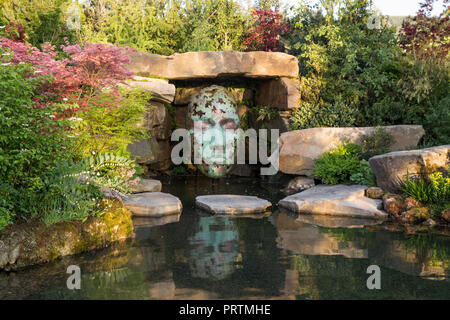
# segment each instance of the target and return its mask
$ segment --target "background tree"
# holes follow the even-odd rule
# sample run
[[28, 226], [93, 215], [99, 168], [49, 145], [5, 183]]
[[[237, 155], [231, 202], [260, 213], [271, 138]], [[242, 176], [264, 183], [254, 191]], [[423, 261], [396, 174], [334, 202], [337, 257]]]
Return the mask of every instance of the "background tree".
[[257, 9], [252, 14], [254, 21], [254, 26], [249, 31], [244, 41], [244, 49], [248, 51], [283, 51], [284, 48], [280, 40], [282, 36], [288, 32], [289, 28], [289, 24], [283, 20], [283, 15], [277, 11], [275, 11], [268, 9]]
[[185, 28], [185, 32], [186, 38], [181, 51], [227, 50], [238, 50], [241, 48], [244, 35], [248, 25], [248, 17], [246, 12], [239, 2], [234, 0], [187, 0], [190, 4], [183, 15], [183, 20]]
[[70, 39], [68, 41], [73, 41], [75, 34], [74, 30], [69, 30], [66, 23], [67, 18], [65, 13], [67, 9], [72, 3], [70, 0], [37, 0], [33, 1], [25, 0], [15, 0], [11, 1], [2, 1], [0, 4], [0, 20], [7, 25], [23, 26], [25, 33], [25, 39], [29, 41], [32, 45], [40, 48], [44, 42], [50, 42], [55, 45], [59, 45], [64, 44], [64, 38]]

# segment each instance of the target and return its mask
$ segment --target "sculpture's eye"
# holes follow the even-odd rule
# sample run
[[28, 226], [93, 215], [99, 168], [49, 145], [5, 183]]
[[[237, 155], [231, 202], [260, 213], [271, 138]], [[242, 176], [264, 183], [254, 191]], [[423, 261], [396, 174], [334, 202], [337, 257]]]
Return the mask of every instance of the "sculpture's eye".
[[224, 119], [220, 121], [220, 124], [223, 128], [228, 129], [232, 129], [236, 128], [236, 124], [233, 119]]

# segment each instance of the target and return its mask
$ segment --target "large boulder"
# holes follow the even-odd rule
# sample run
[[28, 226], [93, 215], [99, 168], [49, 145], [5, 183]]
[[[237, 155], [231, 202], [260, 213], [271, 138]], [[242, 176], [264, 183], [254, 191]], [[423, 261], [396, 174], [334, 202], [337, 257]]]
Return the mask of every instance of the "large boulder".
[[143, 139], [127, 146], [127, 149], [130, 153], [133, 158], [140, 164], [150, 165], [151, 169], [158, 170], [165, 170], [169, 168], [171, 164], [171, 158], [170, 160], [171, 150], [169, 140], [161, 140], [159, 141], [153, 138]]
[[383, 206], [381, 200], [370, 199], [365, 197], [366, 186], [358, 185], [337, 185], [331, 186], [323, 185], [319, 185], [302, 192], [289, 196], [281, 200], [278, 204], [281, 207], [297, 213], [303, 213], [329, 215], [353, 217], [358, 218], [387, 219], [387, 214], [379, 209]]
[[127, 146], [127, 149], [135, 160], [141, 164], [150, 165], [152, 169], [159, 170], [164, 170], [171, 166], [170, 157], [170, 140], [172, 128], [172, 117], [165, 105], [160, 102], [151, 101], [149, 105], [142, 121], [139, 125], [144, 126], [150, 135], [149, 138], [139, 140]]
[[399, 188], [401, 184], [408, 176], [427, 175], [436, 171], [447, 171], [450, 161], [450, 145], [445, 145], [436, 147], [418, 150], [413, 150], [394, 152], [376, 156], [369, 159], [369, 163], [377, 179], [378, 186], [391, 192], [396, 192]]
[[[320, 155], [329, 150], [346, 141], [356, 143], [360, 143], [362, 137], [371, 133], [377, 128], [373, 127], [363, 127], [359, 128], [349, 127], [347, 128], [312, 128], [287, 132], [282, 134], [279, 139], [279, 169], [284, 173], [290, 174], [311, 176], [317, 159]], [[420, 141], [425, 133], [423, 127], [419, 125], [400, 125], [381, 127], [393, 135], [395, 142], [391, 148], [394, 151], [405, 149], [416, 146]]]
[[282, 78], [268, 80], [259, 85], [255, 99], [256, 105], [264, 106], [268, 106], [274, 108], [282, 110], [288, 110], [297, 108], [299, 103], [300, 97], [300, 87], [298, 79], [294, 79], [282, 77]]
[[168, 110], [164, 104], [157, 102], [152, 101], [148, 107], [147, 106], [147, 111], [144, 117], [144, 124], [151, 136], [158, 140], [166, 140], [170, 139], [171, 135], [172, 127], [172, 118]]
[[140, 87], [150, 91], [152, 96], [152, 100], [157, 101], [163, 103], [170, 103], [174, 101], [175, 93], [175, 87], [173, 84], [169, 84], [168, 80], [155, 78], [149, 78], [136, 76], [131, 80], [127, 82], [132, 87]]
[[225, 51], [201, 51], [199, 52], [190, 52], [165, 56], [143, 52], [135, 52], [130, 55], [132, 60], [128, 67], [128, 71], [133, 72], [141, 76], [155, 76], [171, 80], [203, 79], [225, 77], [271, 78], [278, 77], [288, 77], [293, 78], [297, 77], [299, 72], [298, 61], [296, 57], [284, 53], [276, 52], [247, 52]]

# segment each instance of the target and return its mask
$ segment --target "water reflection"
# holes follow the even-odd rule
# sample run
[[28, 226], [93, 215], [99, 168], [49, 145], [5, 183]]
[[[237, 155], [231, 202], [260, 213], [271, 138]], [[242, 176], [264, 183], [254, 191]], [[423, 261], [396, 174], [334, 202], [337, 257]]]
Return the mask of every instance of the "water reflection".
[[189, 267], [191, 272], [191, 276], [199, 278], [210, 278], [218, 280], [223, 280], [232, 273], [234, 268], [233, 264], [237, 254], [239, 236], [236, 224], [234, 220], [223, 217], [200, 217], [198, 222], [197, 231], [194, 235], [188, 238], [189, 247], [187, 255], [189, 256]]
[[[173, 193], [182, 199], [184, 207], [183, 213], [166, 221], [140, 221], [135, 231], [136, 237], [131, 241], [116, 244], [104, 250], [63, 259], [59, 261], [14, 273], [0, 273], [0, 298], [79, 299], [253, 299], [450, 299], [449, 267], [450, 263], [450, 237], [432, 233], [406, 234], [389, 225], [373, 225], [373, 221], [332, 217], [299, 216], [284, 212], [277, 212], [268, 217], [256, 219], [216, 216], [207, 216], [195, 209], [193, 200], [196, 194], [221, 193], [245, 193], [268, 199], [275, 204], [277, 200], [276, 185], [268, 185], [250, 180], [246, 183], [232, 184], [220, 183], [211, 188], [210, 182], [173, 183], [164, 191]], [[80, 265], [82, 272], [82, 290], [71, 291], [66, 288], [66, 267], [71, 264]], [[382, 290], [367, 290], [367, 267], [373, 264], [380, 265], [382, 276]]]

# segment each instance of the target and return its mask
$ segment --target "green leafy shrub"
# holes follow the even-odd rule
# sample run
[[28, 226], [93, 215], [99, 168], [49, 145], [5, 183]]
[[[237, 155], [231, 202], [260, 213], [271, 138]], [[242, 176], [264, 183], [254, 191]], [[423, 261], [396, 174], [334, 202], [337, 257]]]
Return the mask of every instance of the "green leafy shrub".
[[14, 216], [13, 206], [15, 194], [15, 190], [1, 181], [0, 182], [0, 195], [1, 193], [0, 202], [0, 230], [6, 226], [12, 223]]
[[272, 120], [278, 115], [279, 111], [277, 108], [274, 108], [266, 106], [255, 106], [251, 107], [251, 112], [253, 112], [256, 116], [256, 121], [262, 123]]
[[[366, 24], [371, 14], [369, 1], [363, 0], [352, 1], [344, 0], [336, 7], [334, 12], [324, 12], [319, 7], [301, 6], [291, 14], [290, 22], [294, 29], [289, 36], [289, 53], [297, 55], [299, 60], [301, 88], [301, 101], [298, 112], [294, 114], [292, 120], [294, 128], [354, 126], [379, 125], [400, 113], [391, 113], [386, 110], [397, 98], [395, 94], [400, 72], [398, 57], [401, 53], [396, 41], [395, 30], [383, 24], [380, 29], [371, 30]], [[373, 107], [378, 103], [378, 108]]]
[[10, 212], [16, 212], [18, 216], [39, 218], [47, 225], [63, 221], [84, 221], [91, 216], [97, 216], [103, 212], [98, 205], [103, 196], [99, 190], [103, 187], [107, 187], [121, 193], [126, 193], [130, 191], [128, 185], [129, 181], [136, 177], [135, 163], [129, 159], [111, 154], [104, 154], [93, 157], [89, 157], [79, 162], [65, 161], [57, 164], [55, 168], [49, 174], [33, 178], [30, 187], [19, 189], [10, 207]]
[[[18, 219], [39, 218], [48, 225], [59, 221], [84, 220], [90, 216], [98, 214], [97, 204], [101, 198], [100, 187], [106, 186], [124, 193], [128, 192], [127, 182], [136, 176], [138, 166], [131, 160], [113, 155], [98, 155], [82, 161], [75, 162], [83, 152], [75, 152], [75, 132], [68, 129], [73, 122], [77, 123], [76, 119], [59, 119], [55, 116], [60, 114], [68, 107], [63, 103], [41, 104], [35, 93], [38, 87], [49, 78], [37, 76], [32, 67], [26, 64], [14, 64], [4, 61], [0, 66], [0, 152], [0, 229]], [[146, 92], [136, 91], [124, 92], [122, 105], [118, 108], [113, 106], [108, 99], [92, 101], [92, 114], [85, 112], [89, 129], [82, 132], [81, 138], [85, 138], [86, 144], [79, 148], [89, 155], [93, 150], [124, 149], [126, 145], [133, 137], [142, 135], [143, 128], [136, 129], [136, 124], [141, 118], [149, 97]], [[93, 143], [89, 138], [95, 139]], [[93, 102], [102, 103], [97, 105]]]
[[350, 183], [367, 185], [372, 186], [376, 186], [376, 179], [367, 161], [360, 159], [361, 155], [361, 149], [358, 145], [350, 143], [342, 144], [335, 148], [321, 155], [317, 160], [313, 173], [315, 178], [321, 179], [324, 183], [329, 184]]
[[365, 160], [361, 160], [360, 165], [359, 172], [355, 173], [350, 176], [350, 182], [357, 184], [371, 186], [376, 186], [376, 178], [370, 167], [369, 162]]
[[[33, 177], [47, 173], [53, 169], [56, 163], [73, 156], [73, 146], [67, 134], [68, 121], [55, 119], [54, 115], [62, 111], [63, 105], [39, 105], [35, 101], [35, 91], [47, 77], [36, 77], [33, 68], [26, 64], [14, 65], [0, 58], [0, 105], [0, 180], [14, 188], [21, 186], [27, 187]], [[0, 50], [0, 57], [4, 51]]]
[[290, 119], [290, 125], [293, 130], [297, 130], [318, 127], [348, 127], [354, 125], [356, 118], [356, 110], [340, 102], [332, 104], [328, 103], [316, 103], [302, 102], [293, 112]]
[[22, 217], [28, 214], [32, 217], [41, 219], [47, 225], [63, 221], [84, 221], [90, 216], [98, 214], [100, 210], [96, 211], [95, 208], [97, 204], [102, 198], [99, 187], [90, 183], [80, 183], [77, 173], [82, 170], [82, 166], [74, 166], [66, 162], [60, 164], [49, 174], [35, 179], [35, 184], [26, 190], [20, 198], [21, 204], [17, 208]]
[[325, 153], [318, 158], [314, 170], [314, 177], [319, 178], [326, 184], [332, 184], [345, 183], [349, 182], [350, 176], [359, 172], [360, 167], [359, 152], [358, 145], [350, 144], [343, 145], [343, 144]]
[[425, 204], [429, 203], [448, 202], [450, 201], [450, 177], [446, 177], [440, 172], [436, 172], [427, 177], [420, 176], [415, 178], [407, 177], [402, 186], [402, 190], [408, 197], [412, 197], [418, 201]]
[[373, 156], [390, 152], [391, 148], [395, 141], [393, 135], [388, 132], [383, 128], [376, 128], [372, 133], [368, 135], [364, 135], [361, 139], [361, 148], [362, 158], [367, 160]]
[[122, 157], [112, 154], [101, 154], [96, 156], [92, 156], [84, 159], [80, 164], [83, 169], [79, 174], [83, 174], [85, 179], [89, 182], [101, 187], [107, 187], [119, 192], [127, 194], [130, 190], [128, 183], [133, 179], [137, 177], [137, 175], [141, 173], [141, 167], [133, 160], [131, 160], [127, 157]]
[[401, 189], [406, 196], [411, 197], [423, 204], [430, 206], [433, 216], [440, 216], [442, 211], [450, 206], [450, 178], [447, 172], [445, 175], [441, 172], [436, 172], [427, 177], [421, 176], [413, 178], [409, 176], [407, 178], [402, 184]]
[[121, 88], [120, 91], [123, 99], [119, 103], [119, 107], [112, 104], [116, 98], [106, 94], [101, 93], [96, 96], [94, 101], [91, 102], [88, 109], [79, 113], [79, 118], [72, 118], [72, 126], [76, 135], [75, 140], [82, 157], [87, 157], [93, 154], [112, 153], [125, 156], [129, 155], [126, 149], [129, 144], [141, 138], [147, 137], [146, 129], [143, 125], [139, 125], [143, 120], [151, 95], [147, 90], [140, 88], [131, 89]]

